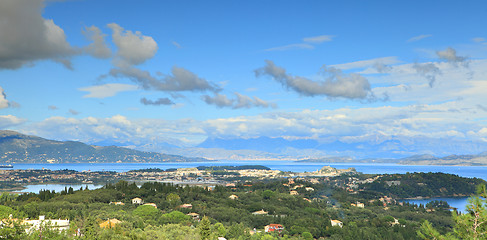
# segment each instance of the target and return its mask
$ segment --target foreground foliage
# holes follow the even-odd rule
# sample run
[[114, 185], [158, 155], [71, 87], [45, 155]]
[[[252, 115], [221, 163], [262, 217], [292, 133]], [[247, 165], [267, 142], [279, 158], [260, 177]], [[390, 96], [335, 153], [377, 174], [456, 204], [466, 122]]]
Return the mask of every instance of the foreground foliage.
[[[0, 197], [0, 217], [5, 227], [0, 227], [0, 238], [5, 239], [162, 239], [215, 239], [222, 237], [241, 240], [278, 239], [417, 239], [421, 236], [425, 239], [485, 239], [485, 186], [480, 198], [475, 198], [471, 201], [469, 214], [461, 215], [450, 212], [449, 207], [445, 202], [433, 202], [424, 207], [399, 202], [395, 199], [385, 198], [385, 193], [371, 189], [350, 193], [345, 183], [353, 177], [347, 176], [333, 178], [281, 180], [246, 182], [229, 187], [219, 186], [212, 188], [196, 186], [181, 186], [157, 182], [146, 182], [139, 187], [134, 183], [122, 181], [94, 190], [82, 189], [66, 189], [59, 193], [43, 190], [36, 194], [28, 193], [18, 195], [3, 193]], [[27, 232], [17, 219], [31, 218], [36, 219], [41, 215], [45, 215], [47, 219], [70, 219], [70, 229], [60, 232], [48, 226]], [[264, 227], [269, 224], [280, 224], [285, 227], [283, 232], [264, 233]], [[111, 228], [101, 228], [99, 224], [108, 219], [117, 219], [122, 222]], [[143, 199], [145, 203], [152, 203], [158, 206], [132, 204], [132, 199], [137, 197]], [[331, 219], [340, 220], [344, 227], [331, 226]], [[358, 207], [357, 203], [362, 203], [364, 208]], [[430, 176], [420, 176], [428, 180]], [[292, 196], [291, 190], [297, 194]], [[410, 177], [415, 179], [420, 175]]]

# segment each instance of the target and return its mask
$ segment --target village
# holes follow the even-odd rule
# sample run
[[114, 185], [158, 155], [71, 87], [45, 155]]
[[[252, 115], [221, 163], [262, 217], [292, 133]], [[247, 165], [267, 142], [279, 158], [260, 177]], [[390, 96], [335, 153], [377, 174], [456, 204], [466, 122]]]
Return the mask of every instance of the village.
[[[150, 169], [134, 170], [125, 172], [103, 171], [82, 171], [80, 172], [72, 170], [50, 170], [46, 169], [38, 170], [0, 170], [0, 184], [16, 184], [20, 185], [60, 183], [63, 184], [99, 184], [103, 185], [107, 183], [122, 180], [138, 182], [153, 181], [187, 185], [199, 185], [218, 184], [223, 185], [229, 183], [235, 183], [244, 180], [259, 180], [283, 178], [306, 177], [329, 177], [338, 176], [342, 174], [354, 174], [357, 172], [353, 169], [337, 169], [326, 166], [319, 170], [312, 172], [301, 173], [293, 172], [285, 172], [277, 170], [273, 170], [259, 166], [256, 169], [251, 166], [247, 168], [245, 166], [240, 169], [231, 169], [215, 170], [212, 168], [183, 168], [162, 170], [160, 169]], [[4, 188], [2, 190], [9, 190]]]

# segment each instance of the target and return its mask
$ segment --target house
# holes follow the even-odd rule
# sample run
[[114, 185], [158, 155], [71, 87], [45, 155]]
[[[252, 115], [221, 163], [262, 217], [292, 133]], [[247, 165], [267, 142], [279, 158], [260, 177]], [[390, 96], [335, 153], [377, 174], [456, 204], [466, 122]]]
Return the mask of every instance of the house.
[[50, 219], [46, 220], [44, 215], [40, 215], [38, 220], [24, 220], [21, 224], [26, 226], [26, 232], [31, 232], [37, 230], [38, 230], [42, 227], [49, 226], [49, 228], [54, 229], [59, 231], [68, 230], [69, 228], [69, 220], [65, 220], [57, 219], [59, 220], [54, 219]]
[[358, 202], [354, 203], [351, 203], [351, 206], [362, 208], [366, 207], [365, 206], [364, 203]]
[[314, 188], [310, 187], [306, 187], [306, 189], [305, 187], [306, 191], [314, 191]]
[[342, 228], [343, 227], [343, 223], [341, 221], [337, 220], [331, 220], [331, 225], [334, 226], [338, 226]]
[[276, 231], [280, 233], [284, 230], [284, 227], [282, 225], [278, 224], [270, 224], [266, 226], [265, 227], [265, 232], [272, 232]]
[[157, 208], [157, 205], [154, 203], [146, 203], [142, 205], [154, 206], [152, 207]]
[[193, 218], [191, 219], [198, 221], [199, 219], [199, 214], [197, 213], [187, 213], [189, 214], [185, 214], [187, 215], [191, 217]]
[[112, 228], [113, 228], [118, 224], [122, 222], [120, 220], [113, 218], [115, 219], [108, 219], [108, 220], [103, 222], [99, 224], [100, 228], [107, 228], [105, 229]]
[[130, 201], [132, 201], [132, 204], [139, 204], [139, 205], [143, 204], [143, 200], [141, 198], [135, 197], [137, 198], [134, 198]]
[[178, 207], [182, 208], [191, 209], [192, 208], [192, 204], [183, 204]]
[[234, 195], [229, 196], [229, 198], [233, 200], [237, 200], [238, 198], [238, 196], [233, 194]]
[[126, 205], [122, 202], [111, 202], [108, 204], [113, 205], [111, 204], [118, 205]]
[[399, 186], [401, 183], [401, 181], [385, 181], [385, 182], [389, 187], [395, 185], [395, 186]]
[[267, 212], [262, 209], [263, 210], [253, 212], [252, 214], [255, 215], [266, 215], [269, 213]]
[[235, 187], [236, 186], [235, 183], [228, 183], [224, 186], [229, 187]]
[[293, 190], [294, 191], [290, 191], [290, 195], [299, 195], [299, 193], [298, 192]]

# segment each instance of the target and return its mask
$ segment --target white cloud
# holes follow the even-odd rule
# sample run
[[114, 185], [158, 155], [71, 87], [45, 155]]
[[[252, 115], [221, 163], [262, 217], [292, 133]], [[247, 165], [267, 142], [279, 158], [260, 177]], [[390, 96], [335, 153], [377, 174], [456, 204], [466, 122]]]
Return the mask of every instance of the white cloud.
[[15, 0], [1, 0], [0, 5], [0, 68], [12, 69], [16, 69], [26, 65], [34, 63], [35, 61], [48, 59], [63, 63], [65, 66], [70, 67], [69, 57], [78, 52], [72, 47], [66, 40], [65, 32], [50, 19], [44, 19], [41, 15], [44, 5], [43, 0], [25, 0], [21, 1]]
[[112, 23], [107, 25], [108, 27], [112, 29], [112, 39], [118, 49], [117, 54], [120, 59], [126, 62], [131, 65], [137, 65], [142, 63], [154, 56], [158, 49], [157, 43], [155, 41], [152, 37], [142, 35], [142, 32], [136, 31], [135, 33], [129, 30], [125, 30], [116, 23]]
[[247, 108], [257, 107], [268, 108], [268, 107], [277, 108], [277, 104], [268, 102], [261, 99], [255, 96], [251, 97], [235, 92], [236, 99], [229, 99], [226, 95], [215, 93], [214, 97], [207, 95], [202, 96], [202, 100], [206, 102], [206, 103], [210, 105], [214, 105], [220, 108], [226, 107], [230, 107], [234, 109], [238, 109]]
[[166, 75], [161, 78], [157, 78], [151, 75], [148, 71], [144, 71], [132, 66], [121, 66], [123, 67], [111, 69], [109, 74], [114, 77], [126, 77], [139, 84], [144, 89], [170, 92], [187, 91], [220, 91], [219, 87], [203, 78], [200, 77], [188, 70], [180, 67], [174, 66], [171, 70], [172, 75]]
[[92, 41], [92, 43], [83, 49], [87, 52], [87, 53], [95, 57], [104, 59], [107, 58], [111, 57], [111, 49], [110, 49], [105, 41], [106, 34], [103, 34], [99, 28], [95, 26], [87, 27], [83, 33], [86, 37]]
[[471, 40], [477, 43], [485, 42], [487, 40], [485, 38], [481, 37], [478, 37], [474, 38]]
[[0, 115], [0, 129], [6, 129], [14, 127], [26, 122], [26, 120], [12, 115]]
[[421, 40], [427, 38], [432, 37], [432, 35], [430, 34], [425, 34], [421, 35], [415, 36], [407, 40], [407, 42], [413, 42]]
[[311, 43], [315, 43], [315, 44], [329, 41], [333, 41], [332, 40], [334, 36], [332, 35], [320, 35], [322, 36], [318, 36], [303, 38], [304, 43], [305, 42]]
[[83, 96], [83, 98], [105, 98], [114, 96], [120, 92], [129, 91], [134, 91], [138, 89], [138, 86], [129, 84], [108, 83], [110, 84], [99, 85], [81, 88], [77, 90], [89, 92], [88, 94]]
[[331, 65], [329, 66], [332, 67], [344, 70], [354, 69], [370, 67], [381, 65], [387, 65], [396, 64], [401, 62], [395, 56], [391, 56], [389, 57], [385, 57], [372, 59], [353, 62], [341, 64], [337, 64]]
[[283, 51], [301, 49], [313, 49], [315, 48], [313, 45], [305, 43], [301, 43], [297, 44], [292, 44], [266, 49], [263, 51]]
[[284, 68], [276, 66], [272, 61], [266, 59], [266, 66], [255, 70], [256, 76], [268, 75], [276, 81], [281, 83], [284, 86], [293, 90], [302, 95], [309, 96], [320, 96], [320, 95], [334, 98], [336, 97], [340, 97], [352, 99], [365, 99], [370, 96], [370, 84], [367, 79], [360, 75], [355, 73], [347, 74], [343, 73], [338, 69], [331, 67], [330, 68], [324, 67], [322, 69], [325, 80], [323, 81], [315, 81], [302, 77], [289, 75]]
[[81, 113], [73, 109], [69, 109], [69, 113], [73, 115], [78, 115]]
[[272, 48], [265, 49], [264, 51], [285, 51], [289, 50], [306, 49], [314, 49], [316, 44], [320, 44], [324, 42], [331, 41], [334, 36], [330, 35], [320, 35], [322, 36], [318, 36], [303, 38], [303, 43], [298, 43], [281, 46]]
[[166, 105], [173, 105], [175, 104], [171, 99], [167, 98], [159, 98], [156, 100], [155, 101], [147, 99], [145, 97], [141, 99], [140, 102], [145, 105], [151, 105], [155, 106]]
[[179, 49], [183, 47], [177, 42], [175, 41], [172, 41], [172, 43], [175, 47]]
[[0, 87], [0, 109], [6, 108], [9, 107], [9, 100], [8, 102], [7, 97], [2, 87]]
[[455, 49], [448, 47], [448, 48], [442, 51], [438, 51], [436, 52], [437, 56], [441, 59], [446, 60], [449, 62], [455, 62], [453, 63], [459, 62], [463, 62], [467, 60], [468, 58], [466, 57], [458, 56]]

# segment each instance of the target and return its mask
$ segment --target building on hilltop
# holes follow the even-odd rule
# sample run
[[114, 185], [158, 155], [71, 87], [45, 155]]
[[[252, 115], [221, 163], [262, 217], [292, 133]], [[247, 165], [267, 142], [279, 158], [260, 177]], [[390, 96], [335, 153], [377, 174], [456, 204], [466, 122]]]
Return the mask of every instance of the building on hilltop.
[[143, 204], [143, 200], [141, 198], [135, 197], [137, 198], [134, 198], [130, 201], [132, 201], [132, 204], [139, 204], [139, 205]]
[[280, 224], [270, 224], [266, 226], [265, 226], [264, 230], [266, 231], [264, 232], [272, 232], [276, 231], [280, 233], [284, 230], [284, 227]]
[[343, 227], [343, 223], [341, 221], [337, 220], [331, 220], [331, 225], [334, 226], [339, 226], [341, 229]]

